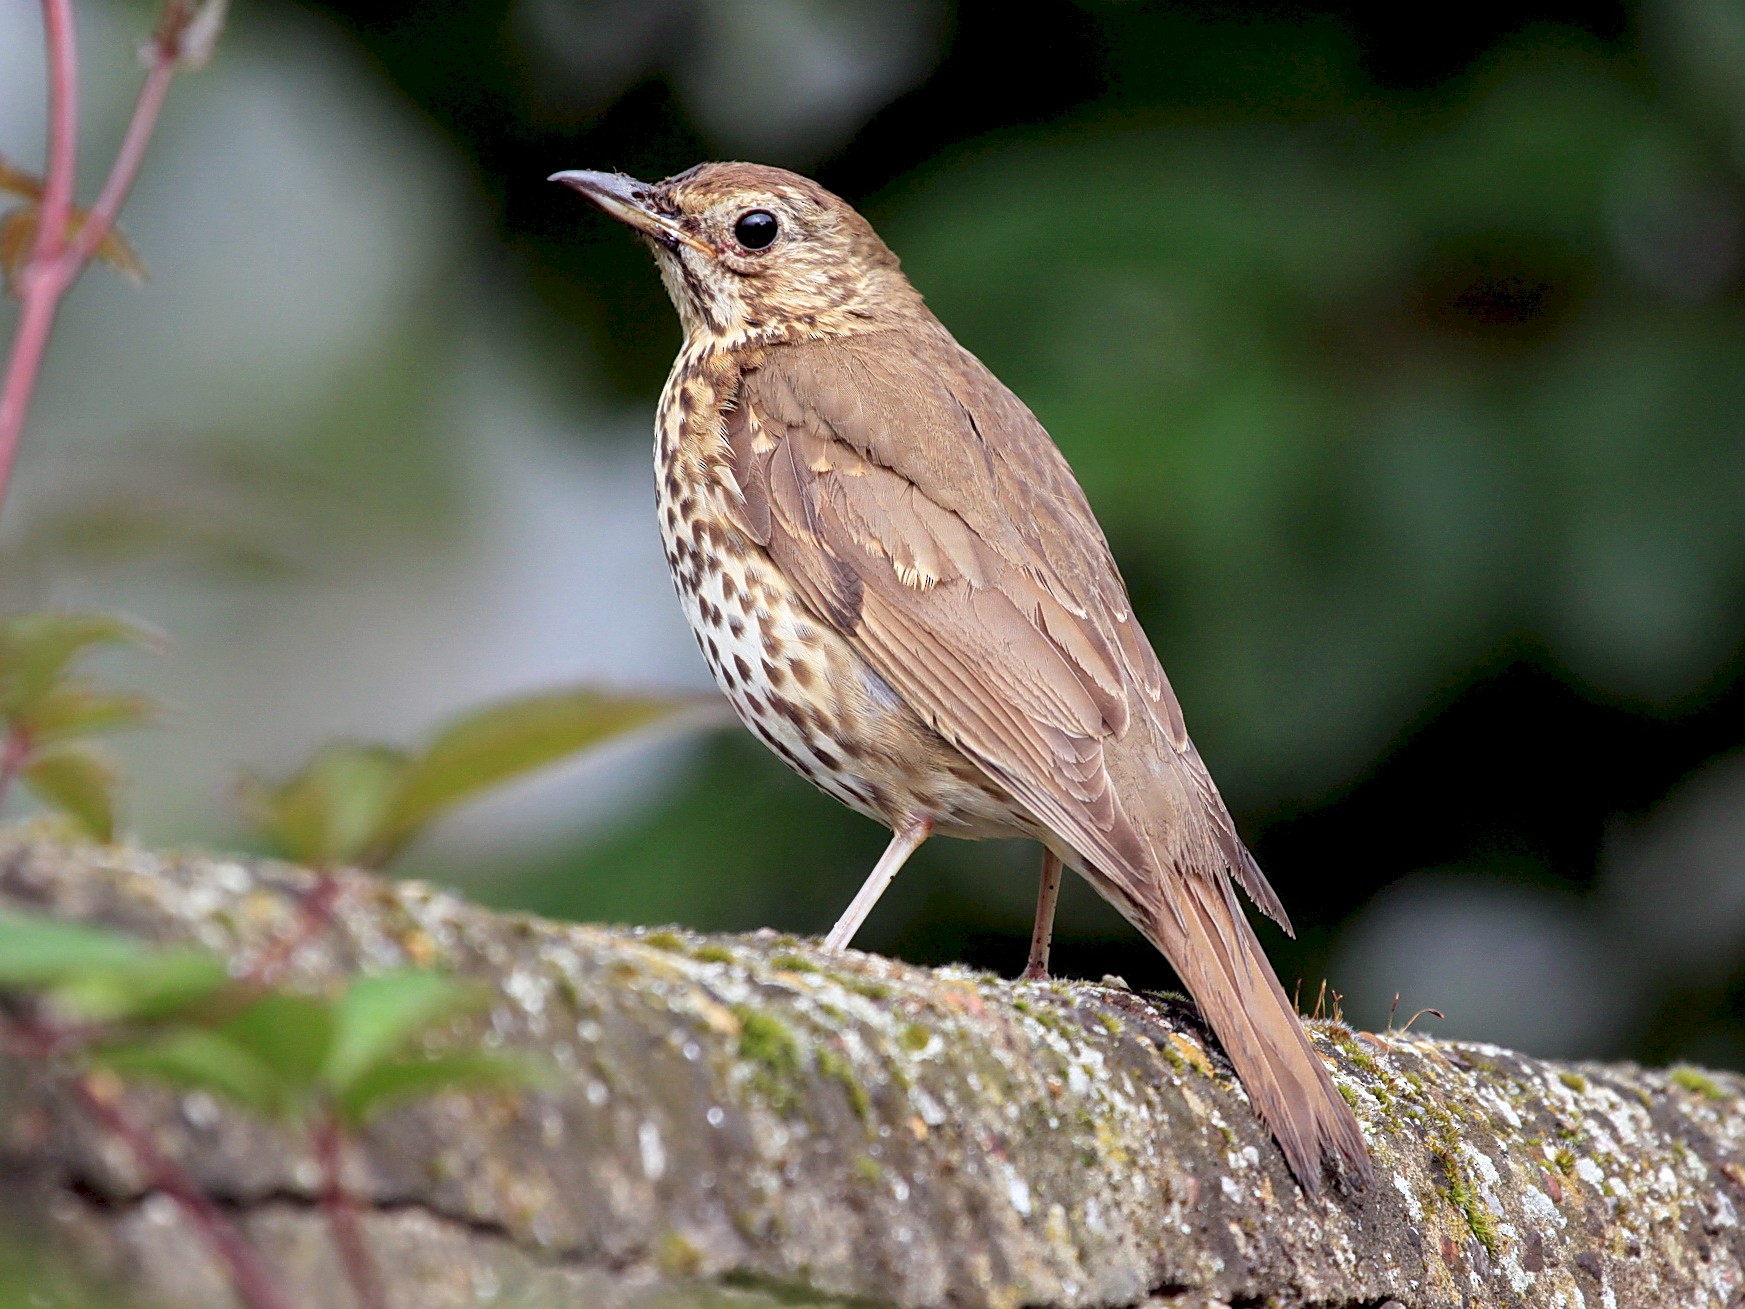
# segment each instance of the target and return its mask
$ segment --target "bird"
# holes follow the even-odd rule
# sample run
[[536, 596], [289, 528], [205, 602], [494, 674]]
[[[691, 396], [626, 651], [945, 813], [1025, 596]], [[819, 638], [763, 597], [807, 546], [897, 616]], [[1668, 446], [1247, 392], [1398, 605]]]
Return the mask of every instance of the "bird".
[[1365, 1185], [1373, 1170], [1359, 1125], [1312, 1046], [1236, 896], [1236, 888], [1289, 933], [1289, 917], [1248, 848], [1186, 728], [1176, 694], [1138, 621], [1107, 540], [1062, 452], [1027, 406], [945, 329], [868, 222], [844, 200], [798, 173], [752, 163], [706, 162], [652, 184], [615, 172], [564, 170], [550, 176], [633, 230], [651, 250], [685, 336], [659, 400], [655, 429], [656, 505], [667, 564], [704, 657], [744, 726], [829, 796], [892, 830], [889, 846], [826, 939], [826, 950], [843, 951], [906, 860], [929, 836], [1034, 838], [1045, 852], [1026, 977], [1045, 977], [1062, 868], [1078, 872], [1167, 958], [1202, 1013], [1304, 1192], [1318, 1196], [1326, 1169]]

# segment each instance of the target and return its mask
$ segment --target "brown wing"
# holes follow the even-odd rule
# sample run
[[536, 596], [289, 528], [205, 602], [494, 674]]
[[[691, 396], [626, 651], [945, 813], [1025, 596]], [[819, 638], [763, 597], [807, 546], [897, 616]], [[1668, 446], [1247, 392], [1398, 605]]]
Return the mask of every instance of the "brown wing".
[[1137, 622], [1105, 539], [1063, 457], [1027, 407], [941, 329], [770, 347], [746, 366], [726, 430], [729, 460], [743, 497], [745, 525], [807, 599], [934, 728], [979, 763], [1147, 913], [1179, 915], [1160, 883], [1165, 869], [1217, 878], [1230, 871], [1262, 910], [1290, 930], [1283, 908], [1243, 844], [1183, 725], [1175, 695]]

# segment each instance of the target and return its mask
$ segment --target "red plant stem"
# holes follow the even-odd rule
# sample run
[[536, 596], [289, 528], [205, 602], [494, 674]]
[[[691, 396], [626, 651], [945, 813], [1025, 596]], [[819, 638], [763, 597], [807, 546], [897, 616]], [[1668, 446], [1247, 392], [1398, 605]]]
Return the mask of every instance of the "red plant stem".
[[355, 1202], [343, 1183], [344, 1129], [336, 1113], [330, 1109], [324, 1112], [314, 1131], [315, 1144], [321, 1173], [320, 1203], [329, 1225], [330, 1231], [360, 1309], [387, 1309], [386, 1294], [374, 1259], [361, 1226]]
[[159, 1151], [148, 1135], [128, 1118], [118, 1104], [99, 1094], [85, 1075], [74, 1075], [70, 1083], [76, 1099], [114, 1135], [123, 1142], [147, 1176], [151, 1185], [177, 1204], [227, 1270], [236, 1292], [248, 1309], [293, 1309], [254, 1247], [178, 1163]]
[[28, 761], [32, 750], [30, 734], [18, 728], [14, 728], [6, 733], [4, 743], [0, 745], [0, 803], [4, 802], [11, 785]]
[[45, 185], [32, 256], [17, 278], [22, 308], [0, 392], [0, 507], [4, 502], [16, 453], [59, 304], [114, 224], [136, 177], [178, 64], [180, 24], [187, 18], [179, 4], [149, 44], [151, 63], [118, 154], [96, 202], [76, 238], [67, 242], [76, 172], [77, 128], [76, 50], [70, 0], [43, 0], [50, 80], [50, 135]]
[[317, 871], [315, 884], [300, 898], [297, 921], [292, 928], [270, 941], [251, 968], [239, 980], [239, 986], [245, 994], [255, 995], [277, 984], [302, 950], [332, 925], [344, 885], [331, 870], [323, 868]]
[[[294, 1309], [253, 1246], [178, 1162], [165, 1155], [117, 1102], [99, 1092], [88, 1074], [74, 1071], [65, 1080], [74, 1100], [126, 1147], [152, 1188], [175, 1202], [225, 1267], [234, 1287], [247, 1309]], [[32, 1017], [10, 1017], [0, 1029], [8, 1047], [39, 1065], [60, 1056], [74, 1040], [74, 1029]]]
[[72, 206], [76, 175], [78, 101], [76, 42], [71, 0], [43, 0], [44, 25], [49, 67], [49, 143], [45, 185], [31, 266], [38, 268], [48, 265], [62, 250]]
[[44, 28], [48, 54], [50, 110], [46, 178], [32, 256], [17, 280], [23, 305], [0, 394], [0, 503], [4, 498], [14, 458], [60, 298], [68, 285], [59, 271], [75, 181], [77, 142], [77, 60], [71, 0], [43, 0]]
[[100, 244], [113, 228], [139, 171], [171, 83], [178, 69], [173, 52], [166, 51], [163, 41], [153, 41], [153, 58], [110, 173], [89, 212], [66, 257], [74, 266], [75, 273], [86, 265]]

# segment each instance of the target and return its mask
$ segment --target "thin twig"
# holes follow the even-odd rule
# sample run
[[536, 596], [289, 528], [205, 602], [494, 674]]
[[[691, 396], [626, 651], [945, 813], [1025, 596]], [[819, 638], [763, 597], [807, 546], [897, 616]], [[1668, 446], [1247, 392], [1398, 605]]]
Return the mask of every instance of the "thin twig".
[[227, 1269], [236, 1292], [249, 1309], [293, 1309], [253, 1246], [180, 1165], [159, 1150], [149, 1136], [122, 1111], [120, 1105], [98, 1092], [86, 1074], [71, 1077], [70, 1085], [78, 1101], [127, 1147], [153, 1187], [176, 1203]]
[[178, 69], [174, 59], [158, 54], [150, 66], [111, 171], [65, 257], [81, 271], [114, 227], [119, 215], [138, 173], [170, 86]]
[[0, 384], [0, 504], [4, 498], [16, 452], [58, 306], [67, 284], [59, 273], [68, 220], [71, 214], [77, 151], [77, 94], [76, 49], [71, 0], [42, 0], [49, 69], [50, 125], [45, 184], [32, 255], [16, 280], [23, 303], [4, 379]]
[[32, 749], [29, 733], [16, 726], [7, 731], [4, 742], [0, 746], [0, 804], [4, 802], [12, 784], [29, 760]]
[[50, 77], [50, 132], [46, 174], [33, 252], [15, 280], [23, 304], [0, 390], [0, 506], [4, 502], [21, 436], [60, 303], [113, 227], [138, 173], [171, 82], [183, 62], [183, 39], [193, 15], [183, 0], [169, 0], [158, 29], [146, 46], [149, 68], [122, 142], [98, 198], [76, 236], [69, 243], [68, 230], [73, 214], [78, 122], [76, 56], [71, 0], [42, 0]]
[[[146, 1131], [128, 1116], [119, 1102], [100, 1092], [88, 1072], [71, 1072], [64, 1080], [75, 1101], [126, 1148], [150, 1187], [177, 1205], [228, 1273], [233, 1286], [247, 1309], [292, 1309], [292, 1305], [251, 1243], [177, 1161], [164, 1154]], [[70, 1043], [68, 1031], [43, 1019], [13, 1016], [5, 1025], [4, 1034], [35, 1063], [45, 1063], [65, 1053]]]
[[343, 1172], [345, 1134], [337, 1113], [327, 1108], [314, 1128], [315, 1146], [321, 1172], [320, 1204], [360, 1309], [387, 1309], [388, 1302], [379, 1271], [360, 1223], [355, 1200], [344, 1185]]
[[46, 174], [31, 268], [44, 269], [61, 254], [72, 209], [76, 175], [78, 112], [76, 35], [71, 0], [43, 0], [43, 17], [49, 69], [49, 137]]
[[238, 980], [239, 988], [252, 997], [278, 984], [299, 953], [332, 925], [344, 887], [339, 878], [329, 869], [319, 869], [317, 873], [317, 882], [299, 900], [297, 921], [290, 929], [269, 942], [255, 962]]

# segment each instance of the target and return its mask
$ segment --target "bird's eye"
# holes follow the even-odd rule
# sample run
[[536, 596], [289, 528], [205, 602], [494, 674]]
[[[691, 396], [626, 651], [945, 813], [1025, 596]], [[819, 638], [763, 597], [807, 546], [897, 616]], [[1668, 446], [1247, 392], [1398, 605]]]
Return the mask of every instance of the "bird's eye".
[[753, 209], [739, 216], [734, 225], [734, 236], [738, 243], [747, 250], [762, 250], [772, 244], [778, 233], [778, 223], [776, 217], [767, 210]]

